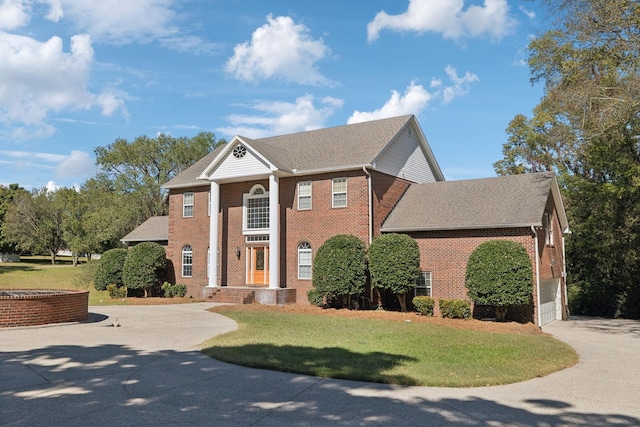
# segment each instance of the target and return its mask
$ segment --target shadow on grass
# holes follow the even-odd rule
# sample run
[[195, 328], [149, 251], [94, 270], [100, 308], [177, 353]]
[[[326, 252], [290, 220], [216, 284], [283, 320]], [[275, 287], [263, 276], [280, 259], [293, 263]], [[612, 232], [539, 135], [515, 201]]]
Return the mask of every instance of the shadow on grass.
[[4, 265], [0, 264], [0, 274], [6, 273], [10, 273], [20, 271], [32, 271], [37, 269], [31, 265], [26, 265], [14, 263], [13, 263], [9, 265]]
[[410, 357], [379, 352], [374, 352], [365, 354], [352, 352], [343, 348], [332, 347], [328, 348], [317, 348], [294, 346], [278, 346], [267, 344], [250, 344], [239, 346], [217, 346], [204, 349], [204, 353], [218, 360], [245, 366], [264, 369], [323, 377], [392, 384], [417, 385], [417, 380], [403, 375], [389, 373], [394, 367], [417, 360]]
[[143, 424], [148, 425], [264, 425], [376, 426], [381, 425], [464, 426], [504, 425], [517, 426], [638, 426], [640, 421], [637, 417], [614, 413], [602, 414], [577, 410], [571, 403], [557, 400], [524, 400], [508, 404], [483, 396], [477, 396], [478, 391], [464, 393], [425, 388], [405, 388], [388, 385], [349, 382], [239, 367], [211, 359], [196, 351], [158, 351], [138, 350], [125, 345], [105, 344], [99, 346], [57, 345], [26, 351], [0, 351], [0, 424], [15, 426], [97, 426]]

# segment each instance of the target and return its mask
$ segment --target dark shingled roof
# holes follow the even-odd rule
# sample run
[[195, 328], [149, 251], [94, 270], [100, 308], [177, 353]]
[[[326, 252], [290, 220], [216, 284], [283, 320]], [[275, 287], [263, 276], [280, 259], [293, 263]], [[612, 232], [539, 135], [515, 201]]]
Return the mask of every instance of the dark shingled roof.
[[[404, 231], [466, 229], [540, 226], [547, 201], [553, 186], [558, 187], [553, 172], [544, 172], [480, 179], [440, 182], [424, 184], [412, 184], [382, 226], [382, 232]], [[559, 215], [563, 231], [568, 232], [565, 212], [561, 205], [560, 200], [556, 200], [556, 206], [560, 205]], [[559, 199], [559, 193], [555, 197]]]
[[148, 219], [131, 232], [121, 239], [122, 242], [134, 242], [157, 241], [168, 241], [169, 236], [168, 223], [168, 216], [155, 216]]
[[[408, 124], [414, 118], [413, 114], [353, 124], [258, 139], [252, 139], [239, 136], [233, 140], [239, 139], [256, 150], [270, 162], [281, 170], [294, 173], [301, 173], [313, 171], [334, 170], [357, 168], [372, 164], [384, 149]], [[165, 184], [165, 188], [187, 187], [193, 185], [205, 185], [204, 181], [196, 179], [211, 163], [224, 147], [220, 147]], [[441, 172], [434, 170], [435, 175]]]

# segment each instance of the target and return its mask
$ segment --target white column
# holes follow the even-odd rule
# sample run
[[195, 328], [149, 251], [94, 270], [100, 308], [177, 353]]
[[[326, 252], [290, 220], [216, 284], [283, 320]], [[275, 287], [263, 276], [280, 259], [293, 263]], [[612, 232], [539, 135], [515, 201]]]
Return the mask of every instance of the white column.
[[208, 287], [217, 287], [218, 266], [217, 263], [218, 255], [217, 257], [218, 249], [218, 222], [219, 200], [219, 185], [217, 182], [211, 181], [211, 188], [210, 225], [209, 248], [209, 266]]
[[279, 202], [279, 188], [278, 177], [271, 175], [269, 181], [269, 288], [279, 288]]

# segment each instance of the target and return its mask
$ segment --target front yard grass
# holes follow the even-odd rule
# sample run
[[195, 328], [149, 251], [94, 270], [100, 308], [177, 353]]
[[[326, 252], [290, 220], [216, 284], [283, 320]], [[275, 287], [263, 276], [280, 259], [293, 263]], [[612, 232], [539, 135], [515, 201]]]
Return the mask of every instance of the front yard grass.
[[238, 322], [239, 330], [212, 338], [203, 344], [202, 352], [216, 359], [245, 366], [325, 377], [371, 382], [419, 386], [462, 387], [487, 386], [512, 383], [546, 375], [576, 364], [578, 357], [571, 347], [543, 333], [512, 333], [486, 332], [458, 327], [452, 327], [420, 322], [331, 316], [279, 311], [277, 307], [271, 310], [247, 310], [242, 308], [226, 307], [222, 313]]

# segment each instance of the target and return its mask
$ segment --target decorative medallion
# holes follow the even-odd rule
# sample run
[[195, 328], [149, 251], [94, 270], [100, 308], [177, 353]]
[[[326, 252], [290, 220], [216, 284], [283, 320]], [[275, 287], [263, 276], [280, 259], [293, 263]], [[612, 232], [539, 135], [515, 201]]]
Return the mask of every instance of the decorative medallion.
[[245, 147], [242, 145], [237, 145], [233, 150], [233, 156], [239, 159], [245, 156], [247, 152], [246, 147]]

